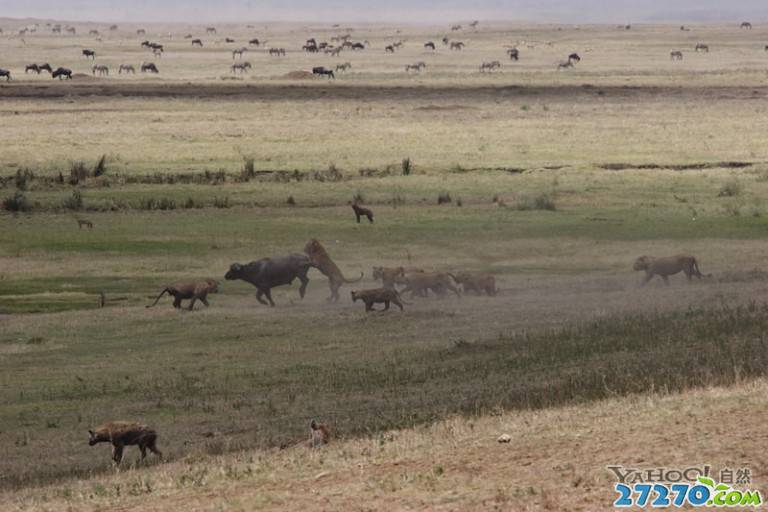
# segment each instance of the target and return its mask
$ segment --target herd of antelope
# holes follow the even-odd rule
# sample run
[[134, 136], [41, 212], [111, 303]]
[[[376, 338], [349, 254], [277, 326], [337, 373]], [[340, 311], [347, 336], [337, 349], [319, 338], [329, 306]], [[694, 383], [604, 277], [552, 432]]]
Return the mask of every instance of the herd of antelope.
[[[332, 36], [329, 41], [320, 41], [316, 38], [308, 38], [301, 47], [301, 51], [313, 54], [324, 54], [330, 56], [340, 56], [342, 51], [362, 51], [371, 47], [369, 40], [353, 41], [350, 33]], [[288, 54], [284, 47], [266, 47], [267, 41], [257, 38], [250, 38], [247, 45], [230, 50], [233, 63], [229, 66], [232, 74], [244, 74], [254, 68], [251, 62], [242, 59], [255, 47], [270, 56], [284, 57]], [[71, 79], [73, 72], [70, 68], [60, 67], [55, 69], [48, 63], [40, 64], [32, 63], [25, 66], [25, 74], [47, 72], [54, 78]], [[107, 65], [95, 62], [97, 58], [97, 52], [90, 48], [80, 49], [82, 57], [92, 61], [91, 74], [104, 77], [109, 76], [110, 70]], [[334, 78], [339, 71], [345, 72], [353, 67], [348, 61], [332, 67], [316, 66], [311, 70], [314, 75]], [[150, 51], [154, 57], [161, 58], [165, 52], [165, 45], [147, 40], [143, 40], [139, 46]], [[462, 52], [467, 45], [464, 41], [451, 39], [447, 34], [441, 40], [443, 46], [453, 52]], [[578, 53], [571, 53], [567, 58], [557, 64], [557, 71], [573, 68], [582, 60]], [[479, 67], [481, 73], [492, 72], [503, 67], [500, 60], [482, 61]], [[48, 23], [51, 33], [62, 34], [62, 30], [69, 35], [77, 35], [76, 27]], [[401, 39], [384, 45], [384, 54], [394, 54], [405, 46], [406, 41]], [[420, 61], [405, 65], [405, 73], [420, 73], [428, 67], [425, 61]], [[154, 62], [144, 61], [138, 67], [142, 73], [159, 73], [159, 68]], [[509, 62], [518, 62], [521, 56], [520, 51], [516, 45], [505, 49]], [[190, 41], [192, 47], [205, 48], [204, 39], [187, 33], [183, 38]], [[36, 33], [40, 28], [39, 24], [25, 26], [18, 33], [19, 37]], [[136, 74], [136, 68], [131, 64], [119, 64], [118, 74]], [[438, 45], [432, 40], [423, 43], [423, 50], [433, 53], [437, 51]], [[683, 51], [673, 49], [670, 53], [670, 61], [683, 61]], [[700, 42], [692, 49], [697, 53], [710, 53], [709, 45]], [[10, 81], [13, 75], [9, 69], [0, 68], [0, 77]], [[103, 36], [97, 29], [91, 29], [88, 34], [101, 41]], [[209, 26], [205, 28], [206, 36], [217, 35], [216, 27]], [[752, 23], [744, 21], [739, 25], [740, 29], [752, 30]], [[462, 25], [453, 24], [450, 32], [457, 32], [463, 30]], [[138, 28], [135, 34], [140, 37], [146, 36], [146, 29]], [[226, 36], [224, 43], [236, 43], [235, 39]], [[479, 22], [474, 20], [469, 26], [476, 30]], [[632, 25], [620, 25], [621, 30], [630, 30]], [[109, 32], [118, 30], [117, 25], [110, 25]], [[681, 26], [680, 31], [690, 31], [689, 27]], [[173, 35], [169, 33], [167, 38], [172, 39]], [[763, 48], [768, 53], [768, 44]]]

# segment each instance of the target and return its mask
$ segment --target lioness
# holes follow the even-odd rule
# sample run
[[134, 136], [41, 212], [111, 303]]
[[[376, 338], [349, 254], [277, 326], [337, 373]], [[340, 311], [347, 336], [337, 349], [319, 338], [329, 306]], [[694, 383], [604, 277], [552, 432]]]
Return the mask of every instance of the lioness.
[[495, 284], [495, 279], [493, 275], [485, 273], [461, 272], [455, 275], [449, 273], [456, 283], [462, 286], [464, 294], [471, 291], [480, 296], [484, 292], [489, 296], [495, 296], [498, 291]]
[[460, 297], [460, 292], [453, 284], [449, 275], [445, 273], [434, 272], [430, 273], [414, 273], [406, 275], [404, 279], [406, 285], [400, 293], [411, 292], [411, 297], [418, 295], [425, 296], [428, 294], [428, 290], [432, 290], [437, 295], [444, 295], [446, 289], [451, 291]]
[[385, 306], [383, 311], [387, 311], [390, 306], [390, 302], [393, 303], [403, 310], [403, 304], [397, 291], [392, 288], [378, 288], [374, 289], [370, 289], [357, 291], [351, 291], [351, 297], [353, 302], [360, 300], [365, 303], [365, 312], [375, 311], [372, 304], [379, 303], [384, 303]]
[[181, 282], [166, 287], [158, 296], [153, 304], [145, 306], [148, 308], [155, 306], [164, 293], [168, 293], [174, 297], [173, 308], [181, 308], [181, 301], [185, 299], [191, 299], [188, 310], [192, 310], [196, 300], [200, 300], [208, 308], [207, 293], [218, 293], [218, 282], [213, 279], [206, 279], [202, 281], [190, 282]]
[[352, 280], [345, 278], [337, 265], [332, 260], [320, 242], [315, 239], [311, 239], [305, 246], [304, 251], [309, 257], [311, 266], [315, 267], [323, 274], [328, 277], [331, 294], [328, 300], [338, 301], [339, 297], [338, 289], [344, 284], [354, 283], [360, 281], [364, 275], [362, 272], [359, 278]]
[[645, 271], [645, 276], [642, 283], [643, 285], [650, 281], [656, 275], [661, 276], [665, 283], [669, 285], [668, 276], [676, 274], [683, 271], [690, 282], [693, 275], [701, 279], [702, 275], [700, 272], [696, 258], [689, 255], [675, 255], [677, 256], [655, 258], [650, 256], [639, 256], [634, 263], [633, 268], [636, 271]]
[[381, 280], [384, 288], [394, 288], [396, 284], [406, 284], [405, 279], [406, 273], [424, 273], [423, 269], [411, 267], [397, 267], [393, 268], [380, 266], [382, 267], [373, 267], [373, 280]]

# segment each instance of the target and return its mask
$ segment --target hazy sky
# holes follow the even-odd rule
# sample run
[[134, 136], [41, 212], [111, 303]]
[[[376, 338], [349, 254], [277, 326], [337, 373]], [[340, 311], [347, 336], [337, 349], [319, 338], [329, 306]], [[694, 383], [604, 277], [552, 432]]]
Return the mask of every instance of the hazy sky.
[[0, 17], [30, 17], [80, 21], [177, 21], [181, 22], [270, 21], [342, 22], [347, 21], [443, 23], [468, 19], [583, 23], [592, 22], [622, 23], [627, 22], [673, 22], [761, 20], [768, 19], [768, 0], [735, 0], [727, 2], [720, 0], [383, 0], [376, 1], [363, 0], [0, 0]]

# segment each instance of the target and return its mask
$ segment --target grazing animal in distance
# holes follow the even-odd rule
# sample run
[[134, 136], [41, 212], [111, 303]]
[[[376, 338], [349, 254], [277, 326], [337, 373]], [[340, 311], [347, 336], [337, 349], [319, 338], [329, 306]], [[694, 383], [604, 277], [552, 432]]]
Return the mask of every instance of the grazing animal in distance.
[[261, 43], [259, 39], [258, 38], [254, 38], [248, 41], [248, 43], [249, 45], [258, 46], [256, 47], [260, 46]]
[[26, 74], [30, 71], [32, 71], [38, 74], [40, 74], [40, 69], [38, 65], [36, 64], [30, 64], [25, 66], [25, 74]]
[[52, 73], [53, 70], [52, 69], [50, 65], [51, 64], [46, 63], [38, 65], [38, 68], [40, 72], [45, 71]]
[[236, 41], [232, 38], [226, 37], [225, 39], [225, 43], [233, 43]]
[[493, 70], [501, 67], [501, 63], [498, 61], [493, 61], [489, 62], [483, 62], [480, 67], [480, 72], [485, 72], [486, 70], [490, 72], [494, 71]]
[[[257, 288], [257, 300], [263, 305], [275, 306], [271, 296], [271, 288], [283, 285], [290, 285], [297, 277], [301, 283], [299, 291], [300, 297], [304, 298], [309, 281], [307, 274], [312, 265], [308, 256], [304, 254], [293, 254], [286, 256], [265, 258], [245, 264], [233, 263], [225, 276], [225, 280], [242, 280], [250, 283]], [[264, 295], [269, 302], [263, 300]]]
[[451, 31], [458, 31], [462, 29], [462, 25], [458, 24], [455, 24], [451, 26]]
[[695, 47], [695, 52], [700, 52], [709, 53], [709, 46], [706, 44], [701, 43], [697, 43]]
[[242, 73], [244, 73], [248, 70], [252, 68], [252, 66], [249, 62], [245, 61], [247, 62], [233, 64], [231, 67], [232, 72], [235, 73], [238, 71]]
[[118, 421], [104, 423], [93, 430], [88, 430], [89, 436], [89, 446], [93, 446], [99, 443], [108, 442], [112, 444], [112, 458], [115, 464], [119, 465], [122, 459], [124, 446], [138, 445], [141, 452], [142, 461], [146, 456], [146, 450], [148, 449], [162, 460], [163, 456], [161, 451], [156, 447], [157, 435], [156, 431], [142, 424], [132, 422]]
[[69, 68], [60, 67], [51, 73], [53, 79], [58, 78], [59, 78], [59, 80], [63, 79], [61, 78], [72, 79], [72, 72]]
[[233, 61], [236, 57], [238, 58], [242, 58], [244, 52], [246, 52], [249, 50], [245, 47], [240, 47], [242, 48], [235, 49], [232, 51]]
[[574, 64], [580, 63], [581, 59], [581, 57], [577, 54], [579, 53], [571, 53], [568, 57], [568, 62], [570, 62]]
[[11, 71], [9, 70], [4, 69], [0, 68], [0, 78], [6, 78], [6, 81], [10, 81], [11, 79]]
[[385, 47], [385, 53], [394, 53], [395, 51], [395, 47], [392, 45], [388, 45], [386, 46]]
[[327, 425], [316, 422], [316, 420], [312, 419], [309, 426], [310, 430], [309, 440], [308, 444], [310, 448], [316, 448], [328, 444], [331, 438], [331, 432]]
[[360, 42], [356, 42], [351, 45], [351, 49], [355, 51], [365, 49], [366, 45], [366, 44]]
[[641, 256], [637, 258], [633, 265], [633, 270], [638, 271], [645, 271], [643, 285], [650, 281], [655, 275], [659, 275], [663, 279], [666, 284], [669, 284], [668, 277], [683, 271], [690, 282], [694, 275], [700, 279], [704, 276], [700, 272], [697, 260], [694, 256], [686, 255], [675, 255], [677, 256], [655, 258], [650, 256]]
[[753, 28], [751, 23], [746, 21], [740, 24], [740, 28], [742, 29], [746, 29], [750, 30]]
[[91, 221], [84, 219], [77, 219], [79, 229], [83, 229], [83, 226], [90, 228], [88, 229], [93, 229], [93, 224]]
[[128, 73], [135, 74], [135, 69], [133, 65], [127, 64], [121, 64], [119, 68], [119, 74], [122, 74], [123, 72]]
[[90, 58], [94, 60], [95, 60], [96, 53], [94, 50], [88, 49], [83, 49], [82, 51], [82, 55], [86, 58]]
[[402, 312], [404, 310], [403, 305], [405, 303], [400, 297], [399, 293], [393, 288], [381, 287], [383, 288], [370, 289], [355, 291], [351, 291], [351, 298], [353, 302], [360, 300], [364, 302], [366, 312], [376, 311], [372, 306], [377, 303], [383, 303], [384, 307], [383, 311], [388, 311], [391, 303], [399, 307]]
[[98, 72], [100, 76], [109, 75], [109, 70], [108, 66], [101, 64], [97, 64], [92, 66], [92, 72], [94, 75]]
[[137, 29], [136, 33], [138, 36], [145, 35], [146, 35], [146, 30], [141, 28], [139, 29]]
[[173, 284], [165, 287], [157, 297], [154, 303], [145, 307], [149, 308], [154, 307], [165, 293], [174, 296], [173, 307], [180, 310], [182, 300], [191, 299], [188, 310], [192, 311], [196, 301], [200, 300], [206, 307], [210, 307], [206, 297], [210, 293], [218, 293], [218, 281], [211, 279], [206, 279], [202, 281], [182, 282]]
[[344, 62], [346, 63], [338, 64], [335, 69], [335, 70], [345, 72], [349, 69], [351, 69], [352, 66], [350, 62]]
[[77, 32], [75, 27], [66, 27], [66, 29], [65, 29], [68, 34], [75, 35], [76, 33]]
[[309, 257], [310, 265], [318, 270], [328, 278], [331, 295], [327, 300], [335, 302], [339, 300], [339, 288], [344, 284], [350, 284], [358, 282], [364, 277], [363, 271], [358, 279], [347, 279], [343, 274], [339, 268], [333, 261], [323, 246], [318, 240], [313, 238], [309, 240], [305, 246], [304, 251]]
[[216, 34], [216, 28], [211, 26], [212, 27], [206, 27], [206, 33], [209, 34]]
[[518, 61], [519, 59], [519, 50], [516, 48], [512, 48], [507, 50], [507, 54], [509, 55], [510, 60]]
[[150, 63], [144, 62], [141, 66], [140, 70], [142, 73], [149, 72], [156, 74], [160, 72], [154, 63]]
[[430, 49], [434, 51], [436, 48], [435, 43], [431, 41], [429, 41], [423, 45], [425, 49]]
[[203, 47], [203, 43], [201, 39], [193, 39], [191, 42], [191, 46], [197, 46], [202, 48]]
[[485, 293], [489, 296], [495, 296], [499, 290], [496, 287], [494, 276], [486, 273], [460, 272], [455, 275], [450, 273], [448, 273], [454, 280], [458, 284], [462, 286], [463, 294], [471, 291], [478, 295]]
[[453, 50], [460, 51], [464, 48], [465, 44], [461, 41], [454, 41], [450, 43], [450, 49]]
[[373, 218], [374, 216], [373, 212], [368, 208], [363, 207], [355, 203], [352, 203], [351, 206], [356, 216], [356, 220], [359, 225], [362, 217], [367, 217], [370, 223], [374, 222]]
[[574, 65], [572, 61], [568, 60], [569, 61], [560, 62], [558, 65], [558, 70], [569, 69], [574, 67]]
[[268, 52], [270, 54], [268, 55], [281, 56], [285, 56], [286, 52], [284, 48], [270, 48]]
[[335, 79], [335, 76], [333, 70], [320, 66], [321, 67], [313, 67], [312, 71], [313, 75], [323, 76], [327, 76], [330, 79]]

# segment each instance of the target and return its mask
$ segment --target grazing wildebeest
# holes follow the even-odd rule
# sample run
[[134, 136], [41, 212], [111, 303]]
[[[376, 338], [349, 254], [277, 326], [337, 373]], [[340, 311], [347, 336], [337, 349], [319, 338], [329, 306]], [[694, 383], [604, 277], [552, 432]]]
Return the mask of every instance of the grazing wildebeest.
[[478, 20], [473, 20], [469, 25], [470, 27], [474, 29], [478, 26], [479, 22]]
[[145, 29], [140, 29], [142, 28], [138, 29], [137, 28], [136, 34], [140, 36], [143, 35], [147, 34], [146, 33]]
[[248, 41], [249, 45], [258, 46], [256, 47], [260, 46], [261, 43], [259, 39], [257, 38], [255, 38]]
[[38, 74], [40, 74], [40, 69], [38, 65], [33, 63], [33, 64], [26, 65], [25, 70], [25, 74], [26, 74], [30, 71], [32, 71]]
[[157, 56], [161, 56], [164, 50], [164, 46], [158, 43], [150, 43], [149, 48], [151, 48], [154, 55]]
[[346, 63], [338, 64], [335, 69], [337, 71], [341, 71], [346, 72], [349, 68], [350, 70], [352, 66], [350, 62], [344, 62]]
[[675, 60], [683, 60], [683, 53], [680, 51], [672, 51], [670, 54], [670, 59], [674, 61]]
[[203, 47], [203, 43], [201, 39], [194, 39], [191, 41], [191, 45], [194, 46]]
[[268, 52], [270, 54], [268, 55], [281, 56], [285, 56], [286, 52], [284, 48], [270, 48]]
[[752, 24], [749, 22], [748, 22], [744, 21], [746, 22], [742, 22], [740, 26], [741, 29], [746, 29], [751, 30], [752, 28]]
[[434, 42], [430, 41], [429, 41], [423, 45], [424, 47], [424, 49], [430, 49], [434, 51], [436, 48]]
[[318, 46], [310, 44], [306, 44], [302, 46], [302, 50], [303, 50], [309, 53], [315, 53], [319, 52]]
[[451, 30], [454, 31], [458, 31], [462, 29], [462, 26], [459, 24], [455, 24], [451, 26]]
[[510, 60], [518, 61], [519, 59], [519, 50], [516, 48], [512, 48], [507, 50], [507, 54], [509, 55]]
[[60, 67], [51, 73], [53, 79], [58, 78], [61, 80], [62, 78], [71, 79], [72, 77], [72, 72], [69, 68]]
[[446, 36], [441, 39], [442, 43], [447, 46], [448, 45], [450, 40], [448, 40], [450, 39]]
[[[225, 275], [225, 280], [243, 280], [250, 283], [258, 289], [256, 297], [260, 303], [274, 307], [274, 303], [271, 296], [271, 289], [278, 286], [289, 285], [297, 278], [302, 282], [299, 291], [300, 297], [304, 298], [309, 281], [307, 274], [311, 266], [310, 260], [307, 255], [297, 253], [292, 255], [261, 259], [244, 265], [237, 263], [232, 264], [229, 270]], [[263, 296], [267, 298], [268, 302], [264, 301]]]
[[365, 45], [364, 43], [356, 42], [351, 45], [351, 49], [356, 51], [357, 50], [361, 50], [365, 49]]
[[66, 32], [72, 35], [75, 35], [76, 33], [76, 28], [74, 27], [66, 27]]
[[388, 45], [386, 46], [385, 47], [385, 53], [394, 53], [395, 51], [395, 47], [392, 45]]
[[133, 65], [127, 64], [121, 64], [119, 68], [119, 74], [121, 74], [124, 72], [128, 73], [135, 74], [135, 69]]
[[100, 76], [109, 75], [109, 70], [108, 66], [101, 64], [95, 64], [92, 68], [92, 72], [94, 75], [98, 72]]
[[82, 55], [87, 58], [91, 58], [95, 60], [95, 56], [96, 54], [94, 50], [88, 49], [83, 49], [82, 51]]
[[89, 31], [89, 35], [94, 36], [99, 36], [100, 34], [99, 30], [93, 29]]
[[10, 81], [11, 79], [11, 72], [8, 70], [7, 70], [0, 68], [0, 78], [6, 78], [6, 81]]
[[326, 54], [333, 56], [339, 56], [344, 47], [340, 46], [339, 47], [331, 48], [327, 48], [325, 51]]
[[709, 53], [709, 46], [706, 44], [701, 43], [697, 43], [695, 47], [695, 51], [698, 52], [702, 52]]
[[305, 43], [306, 45], [311, 46], [317, 46], [317, 42], [315, 38], [311, 38], [305, 41]]
[[573, 53], [568, 56], [568, 61], [573, 64], [579, 63], [581, 61], [581, 57], [576, 53]]
[[450, 49], [453, 50], [461, 51], [465, 45], [463, 42], [459, 41], [455, 41], [450, 43]]
[[493, 70], [501, 67], [501, 63], [498, 61], [492, 61], [488, 62], [483, 62], [480, 66], [480, 72], [485, 72], [486, 70], [490, 72], [494, 71]]
[[312, 72], [314, 75], [318, 75], [320, 76], [322, 75], [327, 76], [330, 80], [331, 78], [335, 79], [335, 76], [333, 70], [325, 68], [325, 67], [320, 66], [318, 67], [313, 67]]
[[[54, 25], [51, 30], [53, 34], [60, 34], [62, 29], [61, 25]], [[0, 33], [2, 33], [1, 30], [0, 28]]]
[[207, 27], [206, 29], [206, 33], [209, 34], [216, 34], [216, 28], [214, 27]]
[[118, 30], [118, 25], [114, 25], [114, 24], [109, 27], [109, 28], [110, 31], [114, 31]]
[[231, 67], [232, 72], [234, 73], [238, 72], [243, 73], [248, 72], [246, 71], [252, 68], [250, 62], [245, 61], [247, 62], [233, 64]]
[[151, 42], [147, 40], [145, 40], [141, 42], [141, 47], [144, 48], [150, 48]]
[[140, 70], [142, 73], [149, 72], [156, 74], [160, 72], [154, 63], [150, 63], [144, 62], [141, 66]]
[[225, 37], [225, 43], [233, 43], [236, 41], [232, 38], [227, 37], [226, 39]]
[[236, 57], [241, 58], [242, 58], [243, 53], [248, 51], [249, 50], [245, 47], [241, 47], [241, 48], [235, 49], [232, 51], [233, 61]]

